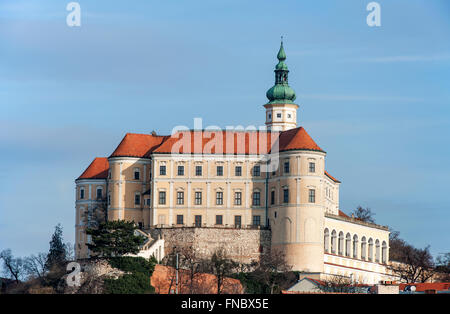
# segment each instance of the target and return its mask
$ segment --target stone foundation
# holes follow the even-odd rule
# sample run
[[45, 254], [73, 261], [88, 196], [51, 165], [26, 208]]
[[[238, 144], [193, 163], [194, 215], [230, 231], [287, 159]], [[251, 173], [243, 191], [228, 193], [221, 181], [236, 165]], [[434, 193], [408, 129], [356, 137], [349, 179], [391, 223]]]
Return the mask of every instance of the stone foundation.
[[160, 234], [164, 239], [165, 243], [165, 254], [168, 255], [173, 251], [174, 246], [180, 247], [187, 246], [191, 246], [198, 251], [203, 258], [209, 258], [218, 249], [223, 248], [229, 257], [237, 262], [249, 264], [253, 261], [257, 261], [263, 251], [270, 250], [271, 236], [271, 231], [266, 229], [240, 229], [232, 228], [194, 227], [176, 227], [172, 228], [162, 228], [152, 229], [150, 232], [154, 239]]

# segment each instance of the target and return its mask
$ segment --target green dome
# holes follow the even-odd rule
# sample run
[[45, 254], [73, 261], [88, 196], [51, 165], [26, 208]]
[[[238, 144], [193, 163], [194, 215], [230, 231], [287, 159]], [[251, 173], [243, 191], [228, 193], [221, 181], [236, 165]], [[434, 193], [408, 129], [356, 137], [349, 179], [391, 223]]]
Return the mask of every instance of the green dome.
[[286, 59], [286, 54], [283, 46], [283, 42], [281, 42], [280, 50], [277, 55], [279, 61], [275, 68], [275, 85], [267, 91], [266, 95], [269, 100], [269, 104], [272, 103], [292, 103], [296, 99], [296, 95], [294, 90], [288, 85], [288, 75], [289, 71], [287, 66], [284, 62]]
[[288, 85], [280, 84], [276, 84], [271, 88], [267, 91], [266, 95], [270, 102], [271, 103], [290, 103], [294, 101], [296, 99], [296, 95], [294, 90]]

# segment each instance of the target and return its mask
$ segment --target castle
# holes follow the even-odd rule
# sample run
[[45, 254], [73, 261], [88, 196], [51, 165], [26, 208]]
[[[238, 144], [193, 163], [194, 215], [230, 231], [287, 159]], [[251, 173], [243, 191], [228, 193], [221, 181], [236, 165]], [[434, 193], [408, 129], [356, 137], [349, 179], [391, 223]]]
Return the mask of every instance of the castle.
[[158, 259], [179, 242], [186, 241], [205, 251], [219, 245], [227, 245], [234, 258], [256, 258], [267, 247], [283, 250], [291, 267], [318, 279], [333, 275], [346, 276], [359, 283], [376, 283], [381, 280], [391, 280], [386, 267], [389, 255], [389, 232], [387, 227], [368, 223], [348, 216], [339, 209], [339, 181], [325, 170], [326, 153], [311, 137], [303, 127], [297, 127], [297, 113], [296, 94], [288, 84], [288, 68], [282, 42], [277, 57], [279, 61], [275, 68], [275, 85], [267, 91], [265, 130], [179, 130], [168, 136], [153, 134], [127, 134], [108, 158], [96, 158], [76, 181], [76, 258], [88, 258], [90, 253], [85, 244], [91, 240], [85, 233], [86, 222], [83, 213], [104, 204], [107, 210], [107, 220], [133, 220], [144, 234], [161, 234], [166, 242], [155, 249]]

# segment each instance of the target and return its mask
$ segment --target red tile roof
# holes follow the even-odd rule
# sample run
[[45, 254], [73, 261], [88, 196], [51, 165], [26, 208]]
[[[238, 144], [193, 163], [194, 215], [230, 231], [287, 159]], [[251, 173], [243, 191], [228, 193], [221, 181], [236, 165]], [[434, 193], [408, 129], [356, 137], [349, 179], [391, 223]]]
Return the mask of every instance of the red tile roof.
[[162, 136], [147, 134], [139, 134], [127, 133], [110, 157], [148, 157], [152, 151], [160, 145], [169, 136]]
[[109, 164], [108, 159], [108, 158], [104, 157], [96, 157], [88, 167], [81, 175], [77, 180], [84, 179], [106, 179], [108, 175]]
[[416, 292], [423, 292], [427, 290], [444, 291], [449, 290], [450, 288], [450, 282], [445, 282], [443, 283], [410, 283], [404, 284], [406, 283], [401, 283], [399, 287], [400, 291], [404, 291], [405, 287], [408, 286], [415, 286], [416, 288]]
[[347, 218], [351, 218], [350, 217], [340, 210], [339, 211], [339, 216]]
[[332, 176], [326, 171], [324, 172], [326, 176], [327, 176], [333, 181], [337, 183], [341, 183], [342, 182], [338, 180]]
[[296, 150], [306, 150], [319, 151], [324, 152], [314, 141], [302, 126], [297, 128], [281, 132], [280, 136], [279, 145], [279, 151]]
[[290, 130], [281, 132], [247, 131], [224, 131], [220, 130], [216, 131], [180, 131], [171, 136], [161, 136], [145, 134], [136, 134], [128, 133], [110, 157], [147, 157], [152, 153], [177, 153], [190, 154], [194, 153], [213, 154], [265, 154], [274, 148], [273, 144], [279, 144], [279, 151], [298, 150], [302, 150], [323, 151], [302, 127]]

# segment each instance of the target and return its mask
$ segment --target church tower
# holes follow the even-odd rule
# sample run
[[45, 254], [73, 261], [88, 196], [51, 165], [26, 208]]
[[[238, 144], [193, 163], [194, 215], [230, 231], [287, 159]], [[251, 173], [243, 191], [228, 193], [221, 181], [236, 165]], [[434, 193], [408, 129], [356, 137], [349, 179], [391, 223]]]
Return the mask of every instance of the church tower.
[[266, 108], [266, 125], [268, 130], [283, 131], [295, 128], [297, 127], [297, 113], [298, 105], [294, 103], [296, 96], [295, 92], [288, 84], [288, 75], [289, 71], [285, 63], [286, 57], [282, 41], [277, 57], [279, 61], [275, 68], [275, 85], [267, 91], [266, 95], [269, 101], [269, 102], [263, 106]]

